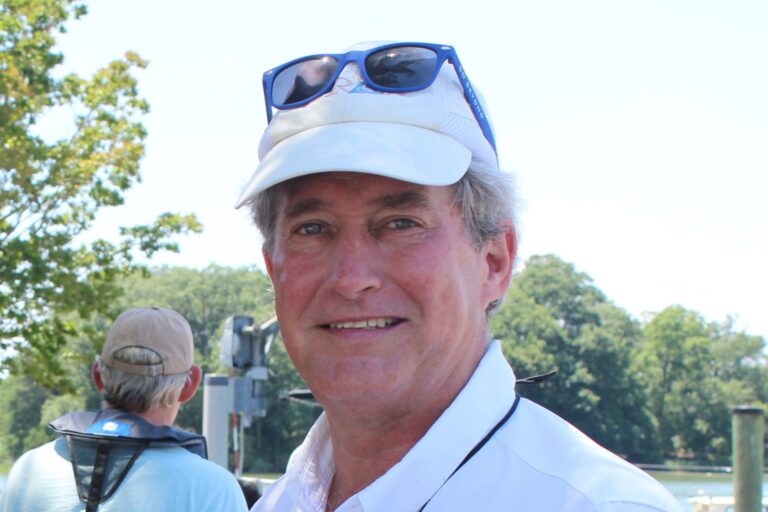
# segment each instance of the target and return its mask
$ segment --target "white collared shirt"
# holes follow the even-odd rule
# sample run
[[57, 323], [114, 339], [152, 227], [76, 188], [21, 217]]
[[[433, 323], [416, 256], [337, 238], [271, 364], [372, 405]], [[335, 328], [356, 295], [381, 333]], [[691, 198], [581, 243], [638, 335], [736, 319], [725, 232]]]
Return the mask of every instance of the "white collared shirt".
[[[564, 420], [533, 402], [522, 398], [514, 413], [482, 448], [455, 475], [450, 475], [471, 450], [507, 414], [515, 399], [515, 375], [504, 358], [499, 342], [492, 342], [473, 375], [454, 401], [416, 445], [395, 465], [379, 478], [337, 508], [337, 512], [416, 512], [429, 500], [424, 512], [445, 511], [633, 512], [680, 511], [680, 506], [667, 490], [650, 476], [601, 447]], [[252, 508], [252, 512], [324, 512], [329, 486], [334, 473], [333, 450], [326, 416], [322, 414], [288, 463], [287, 471]]]

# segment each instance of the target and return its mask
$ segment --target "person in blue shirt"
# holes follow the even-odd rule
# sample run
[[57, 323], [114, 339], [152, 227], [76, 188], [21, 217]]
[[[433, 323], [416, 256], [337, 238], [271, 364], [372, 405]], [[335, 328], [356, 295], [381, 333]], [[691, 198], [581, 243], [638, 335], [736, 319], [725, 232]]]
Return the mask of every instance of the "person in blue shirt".
[[193, 363], [194, 349], [191, 330], [186, 320], [178, 312], [156, 307], [133, 309], [120, 314], [109, 330], [103, 350], [92, 368], [93, 381], [104, 398], [104, 408], [97, 412], [73, 412], [54, 420], [49, 426], [60, 435], [58, 439], [23, 454], [13, 465], [0, 498], [0, 512], [145, 511], [246, 511], [247, 507], [244, 495], [235, 477], [225, 469], [207, 460], [206, 445], [203, 437], [173, 427], [181, 405], [190, 400], [198, 390], [202, 374], [200, 367]]

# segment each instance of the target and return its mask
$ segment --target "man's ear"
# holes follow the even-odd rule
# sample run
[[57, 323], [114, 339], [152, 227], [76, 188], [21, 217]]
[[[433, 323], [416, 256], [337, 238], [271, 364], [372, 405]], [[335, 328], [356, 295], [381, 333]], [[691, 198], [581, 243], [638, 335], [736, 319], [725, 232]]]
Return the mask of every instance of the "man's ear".
[[516, 232], [513, 225], [509, 224], [504, 232], [494, 239], [487, 242], [484, 249], [487, 268], [487, 273], [484, 285], [484, 292], [483, 301], [487, 305], [503, 297], [509, 288], [515, 261], [517, 246]]
[[92, 366], [91, 373], [92, 379], [98, 391], [100, 392], [104, 389], [104, 385], [103, 380], [98, 367], [98, 363], [94, 362]]
[[265, 264], [265, 267], [271, 280], [273, 277], [273, 261], [265, 242], [262, 246], [262, 253]]
[[179, 396], [179, 401], [182, 405], [193, 398], [198, 390], [202, 380], [202, 370], [200, 366], [193, 364], [190, 371], [190, 377], [185, 384]]

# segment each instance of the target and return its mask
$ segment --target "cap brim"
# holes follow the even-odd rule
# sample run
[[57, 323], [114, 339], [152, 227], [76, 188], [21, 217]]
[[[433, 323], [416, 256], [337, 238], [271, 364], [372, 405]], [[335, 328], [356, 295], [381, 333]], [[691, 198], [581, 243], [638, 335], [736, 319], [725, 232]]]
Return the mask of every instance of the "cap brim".
[[471, 159], [471, 151], [453, 138], [428, 129], [395, 123], [348, 122], [326, 125], [307, 130], [287, 138], [271, 149], [263, 159], [235, 205], [236, 209], [247, 203], [259, 193], [276, 184], [296, 177], [325, 172], [358, 172], [378, 175], [422, 185], [441, 186], [455, 183], [467, 172]]

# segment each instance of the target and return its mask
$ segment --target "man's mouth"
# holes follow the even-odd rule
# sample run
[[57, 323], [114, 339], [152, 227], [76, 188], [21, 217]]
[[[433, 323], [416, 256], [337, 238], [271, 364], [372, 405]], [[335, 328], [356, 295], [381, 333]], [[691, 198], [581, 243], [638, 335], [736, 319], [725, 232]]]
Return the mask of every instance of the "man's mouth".
[[363, 320], [326, 324], [326, 328], [337, 329], [377, 329], [389, 327], [400, 323], [403, 319], [393, 318], [372, 318]]

